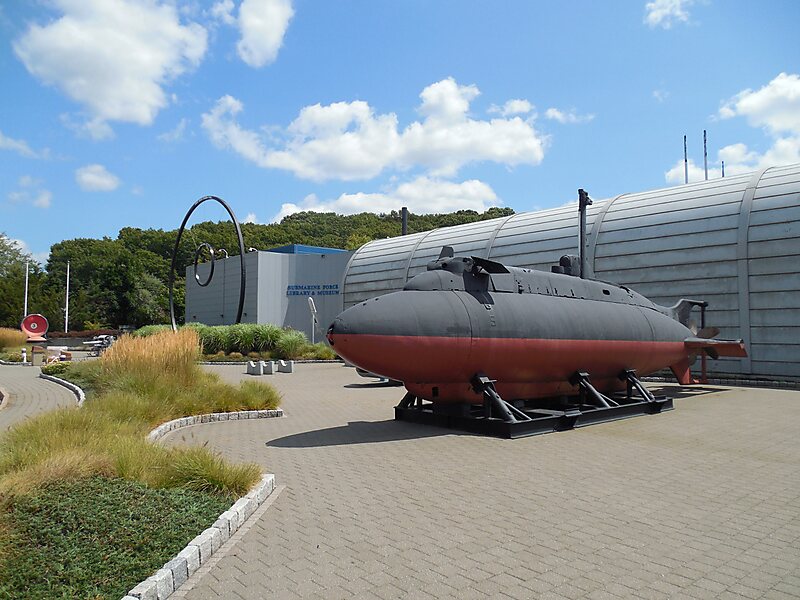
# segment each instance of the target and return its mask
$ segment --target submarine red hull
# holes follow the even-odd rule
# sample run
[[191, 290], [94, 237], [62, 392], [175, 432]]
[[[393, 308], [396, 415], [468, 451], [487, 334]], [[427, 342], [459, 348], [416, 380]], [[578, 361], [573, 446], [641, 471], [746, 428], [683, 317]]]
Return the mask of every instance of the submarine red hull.
[[482, 296], [460, 291], [400, 291], [363, 302], [344, 311], [329, 328], [328, 338], [338, 354], [361, 368], [402, 382], [411, 394], [436, 402], [482, 403], [482, 396], [473, 390], [470, 381], [477, 372], [496, 380], [497, 392], [506, 400], [575, 394], [577, 389], [569, 383], [569, 377], [577, 371], [589, 372], [593, 386], [602, 391], [624, 390], [625, 384], [617, 378], [622, 369], [635, 369], [640, 376], [671, 366], [688, 367], [688, 354], [684, 341], [693, 334], [683, 325], [656, 310], [636, 305], [530, 294], [497, 294]]

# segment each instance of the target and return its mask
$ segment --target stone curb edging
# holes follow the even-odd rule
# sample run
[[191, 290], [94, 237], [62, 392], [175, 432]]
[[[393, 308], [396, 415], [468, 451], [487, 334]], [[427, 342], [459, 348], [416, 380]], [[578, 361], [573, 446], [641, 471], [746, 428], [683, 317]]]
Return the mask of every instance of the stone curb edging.
[[[775, 389], [800, 389], [800, 381], [782, 380], [741, 379], [731, 378], [718, 378], [710, 377], [707, 382], [708, 385], [714, 385], [738, 387], [770, 388]], [[675, 378], [656, 376], [649, 376], [641, 378], [644, 382], [657, 383], [675, 383]]]
[[264, 418], [275, 418], [284, 416], [283, 409], [266, 410], [239, 411], [220, 413], [211, 413], [184, 417], [165, 422], [150, 432], [146, 438], [150, 441], [156, 441], [172, 431], [180, 428], [203, 423]]
[[63, 379], [50, 375], [44, 373], [40, 373], [39, 377], [46, 380], [51, 381], [68, 389], [74, 393], [77, 399], [78, 406], [81, 407], [85, 400], [85, 393], [80, 387], [73, 383]]
[[[275, 488], [275, 479], [273, 474], [264, 474], [260, 482], [251, 492], [239, 499], [226, 511], [222, 513], [212, 525], [188, 543], [186, 547], [154, 574], [130, 590], [122, 600], [164, 600], [176, 590], [230, 538], [271, 494]], [[177, 429], [197, 424], [235, 420], [283, 417], [283, 409], [269, 410], [238, 411], [223, 413], [211, 413], [179, 418], [164, 423], [148, 433], [147, 440], [154, 442]]]
[[222, 513], [212, 525], [196, 537], [182, 550], [153, 575], [130, 590], [122, 600], [164, 600], [176, 590], [229, 539], [273, 492], [275, 488], [275, 480], [273, 474], [264, 474], [258, 485], [249, 493], [235, 502], [230, 509]]
[[[221, 366], [239, 365], [246, 366], [251, 360], [255, 361], [256, 359], [247, 359], [249, 360], [231, 361], [199, 361], [198, 364], [205, 366], [223, 365]], [[344, 361], [340, 359], [327, 360], [317, 359], [292, 359], [294, 363], [301, 364], [337, 363], [344, 364]], [[259, 360], [268, 360], [266, 359], [257, 359]], [[270, 359], [276, 361], [279, 359]]]
[[32, 362], [11, 362], [3, 360], [0, 360], [0, 365], [9, 366], [32, 366]]

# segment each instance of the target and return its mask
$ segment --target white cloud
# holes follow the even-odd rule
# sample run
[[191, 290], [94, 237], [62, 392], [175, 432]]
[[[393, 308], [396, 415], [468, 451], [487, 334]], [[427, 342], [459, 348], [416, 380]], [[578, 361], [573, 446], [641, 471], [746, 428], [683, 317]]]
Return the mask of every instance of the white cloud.
[[[723, 119], [744, 116], [752, 127], [763, 127], [772, 138], [772, 146], [762, 153], [750, 149], [743, 143], [732, 144], [720, 149], [713, 169], [709, 168], [709, 179], [720, 175], [721, 160], [725, 162], [726, 175], [751, 171], [762, 168], [796, 163], [800, 162], [800, 77], [796, 74], [781, 73], [766, 85], [755, 92], [747, 88], [722, 104], [717, 116]], [[673, 183], [684, 183], [684, 161], [680, 160], [665, 175], [667, 181]], [[689, 181], [703, 180], [704, 175], [703, 168], [696, 167], [690, 160]]]
[[486, 111], [493, 114], [500, 114], [503, 116], [519, 115], [531, 113], [536, 107], [526, 99], [513, 99], [508, 101], [501, 107], [493, 105]]
[[196, 23], [182, 25], [174, 4], [160, 4], [157, 0], [138, 2], [130, 0], [52, 0], [52, 5], [63, 14], [59, 18], [44, 25], [32, 24], [22, 36], [13, 43], [14, 52], [30, 73], [44, 83], [56, 87], [87, 110], [86, 131], [92, 137], [99, 140], [111, 136], [109, 121], [122, 121], [150, 125], [159, 111], [170, 103], [163, 86], [200, 63], [206, 51], [207, 34], [205, 29]]
[[267, 158], [267, 151], [257, 133], [243, 129], [234, 119], [243, 109], [243, 105], [239, 100], [227, 94], [219, 99], [215, 105], [209, 112], [202, 115], [202, 125], [215, 145], [220, 148], [231, 149], [244, 158], [262, 167], [268, 167]]
[[247, 214], [245, 218], [242, 222], [245, 223], [258, 223], [258, 221], [255, 213], [251, 212]]
[[189, 122], [187, 118], [182, 118], [176, 126], [176, 127], [171, 130], [157, 136], [159, 140], [169, 143], [174, 143], [182, 140]]
[[76, 181], [82, 190], [87, 191], [113, 191], [120, 185], [120, 181], [118, 177], [108, 171], [103, 165], [97, 164], [90, 164], [76, 170], [75, 175]]
[[590, 114], [581, 115], [573, 110], [563, 111], [556, 108], [548, 108], [545, 113], [546, 119], [554, 120], [562, 124], [573, 124], [586, 123], [592, 121], [596, 115]]
[[669, 98], [670, 94], [667, 90], [657, 89], [652, 92], [653, 98], [660, 103], [665, 102]]
[[650, 28], [661, 27], [664, 29], [670, 29], [674, 24], [688, 22], [690, 16], [688, 9], [694, 2], [694, 0], [655, 0], [646, 3], [645, 8], [646, 13], [644, 21]]
[[25, 140], [20, 139], [16, 139], [6, 136], [0, 130], [0, 149], [9, 150], [13, 151], [26, 158], [47, 158], [49, 155], [49, 150], [46, 149], [40, 152], [33, 151]]
[[[750, 172], [761, 168], [791, 164], [800, 163], [800, 136], [782, 138], [776, 140], [771, 148], [762, 154], [751, 150], [743, 143], [734, 144], [721, 148], [718, 152], [716, 161], [709, 161], [708, 178], [713, 179], [721, 176], [721, 162], [725, 162], [725, 175], [727, 176]], [[684, 184], [684, 163], [681, 158], [672, 168], [665, 172], [665, 179], [668, 183], [677, 184]], [[693, 160], [689, 158], [688, 165], [689, 182], [695, 182], [704, 180], [705, 174], [703, 166], [695, 164]]]
[[235, 25], [236, 21], [235, 17], [233, 15], [233, 10], [235, 6], [233, 0], [220, 0], [214, 4], [210, 10], [210, 13], [212, 17], [228, 25]]
[[294, 13], [291, 0], [243, 0], [239, 8], [238, 22], [241, 38], [237, 44], [237, 52], [241, 59], [251, 67], [259, 68], [273, 62], [277, 57], [278, 52], [282, 45], [284, 36], [290, 21]]
[[476, 86], [460, 86], [451, 77], [426, 87], [420, 94], [422, 101], [418, 111], [425, 117], [420, 121], [414, 121], [401, 131], [395, 113], [378, 114], [364, 101], [343, 102], [305, 107], [283, 133], [283, 143], [276, 148], [268, 146], [259, 134], [241, 127], [235, 118], [243, 109], [242, 102], [230, 96], [221, 97], [212, 109], [202, 117], [203, 126], [216, 146], [232, 150], [261, 167], [287, 170], [302, 178], [321, 181], [330, 179], [351, 180], [368, 179], [376, 176], [386, 169], [404, 170], [419, 166], [435, 176], [451, 176], [467, 163], [489, 161], [511, 166], [541, 163], [547, 139], [535, 131], [532, 121], [519, 118], [482, 120], [469, 117], [470, 102], [480, 93]]
[[16, 184], [19, 189], [9, 192], [7, 197], [11, 202], [16, 203], [28, 204], [38, 208], [46, 209], [50, 207], [52, 202], [52, 193], [43, 187], [43, 181], [35, 178], [29, 175], [22, 175]]
[[33, 205], [40, 208], [49, 208], [51, 204], [52, 198], [52, 193], [47, 190], [40, 190], [33, 199]]
[[30, 256], [32, 260], [42, 265], [46, 264], [48, 258], [49, 258], [50, 251], [38, 252], [33, 252], [28, 244], [24, 241], [20, 239], [8, 239], [12, 245], [16, 245], [20, 252], [24, 255]]
[[456, 183], [424, 177], [420, 177], [412, 181], [401, 184], [393, 189], [378, 193], [366, 193], [342, 194], [336, 200], [320, 201], [313, 193], [298, 204], [290, 203], [283, 204], [278, 214], [273, 218], [273, 222], [278, 222], [288, 215], [301, 211], [330, 212], [341, 214], [353, 214], [362, 212], [387, 213], [405, 206], [413, 213], [443, 213], [470, 209], [482, 212], [501, 203], [490, 186], [478, 180], [472, 180]]
[[776, 134], [791, 132], [800, 135], [800, 75], [781, 73], [758, 91], [744, 90], [722, 104], [718, 116], [724, 119], [736, 116], [744, 116], [752, 126], [766, 127], [771, 133]]

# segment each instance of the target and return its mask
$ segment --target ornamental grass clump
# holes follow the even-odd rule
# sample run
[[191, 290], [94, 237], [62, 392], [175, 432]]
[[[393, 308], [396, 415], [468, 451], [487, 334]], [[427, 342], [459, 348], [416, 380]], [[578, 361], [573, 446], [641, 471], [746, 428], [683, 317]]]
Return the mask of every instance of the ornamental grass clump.
[[254, 350], [258, 352], [268, 352], [274, 350], [276, 343], [281, 338], [282, 329], [274, 324], [259, 324], [254, 326]]
[[175, 333], [168, 331], [145, 337], [123, 336], [105, 352], [100, 360], [103, 369], [107, 376], [121, 374], [147, 380], [155, 375], [165, 375], [184, 384], [189, 382], [198, 372], [197, 361], [200, 355], [199, 336], [195, 330], [184, 328]]
[[275, 353], [278, 358], [287, 359], [299, 359], [303, 351], [308, 344], [308, 340], [305, 334], [300, 331], [287, 329], [282, 331], [280, 337], [275, 345]]
[[27, 336], [22, 331], [15, 329], [0, 327], [0, 350], [7, 349], [18, 349], [27, 343]]
[[[17, 497], [52, 481], [98, 475], [133, 479], [154, 487], [190, 486], [194, 489], [213, 489], [222, 494], [243, 494], [259, 479], [260, 469], [255, 465], [230, 465], [206, 449], [169, 448], [146, 441], [147, 433], [161, 423], [188, 415], [245, 410], [275, 409], [281, 398], [270, 385], [247, 380], [237, 387], [222, 383], [216, 375], [202, 371], [196, 363], [199, 353], [198, 334], [193, 328], [186, 328], [176, 333], [167, 331], [144, 337], [123, 336], [97, 361], [86, 361], [70, 365], [62, 376], [87, 388], [87, 399], [82, 408], [73, 407], [56, 410], [18, 424], [0, 437], [0, 500]], [[197, 484], [205, 470], [206, 484]]]

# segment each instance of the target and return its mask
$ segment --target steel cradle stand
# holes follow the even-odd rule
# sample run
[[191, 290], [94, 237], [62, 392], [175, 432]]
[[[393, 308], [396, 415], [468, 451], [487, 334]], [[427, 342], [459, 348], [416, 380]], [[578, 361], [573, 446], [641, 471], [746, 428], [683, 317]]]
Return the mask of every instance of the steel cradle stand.
[[584, 372], [575, 372], [568, 381], [578, 388], [578, 396], [507, 402], [500, 397], [494, 386], [495, 382], [483, 374], [476, 374], [472, 380], [473, 390], [483, 395], [483, 405], [460, 403], [452, 404], [428, 403], [408, 392], [395, 409], [395, 420], [415, 422], [505, 438], [517, 438], [565, 430], [648, 414], [657, 414], [674, 408], [672, 398], [654, 396], [640, 381], [633, 370], [623, 370], [618, 377], [627, 384], [626, 392], [610, 397], [601, 393], [592, 385], [588, 374]]

